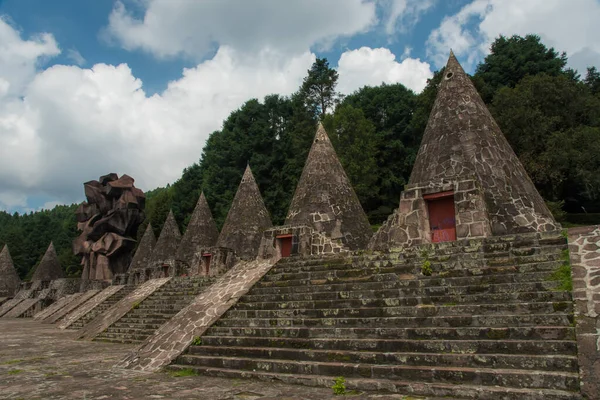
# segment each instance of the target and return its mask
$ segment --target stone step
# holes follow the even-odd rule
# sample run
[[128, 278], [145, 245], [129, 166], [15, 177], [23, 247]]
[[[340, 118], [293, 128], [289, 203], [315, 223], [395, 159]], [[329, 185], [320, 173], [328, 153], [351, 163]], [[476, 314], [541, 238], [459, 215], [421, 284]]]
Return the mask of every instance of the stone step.
[[148, 336], [154, 332], [158, 327], [154, 327], [148, 328], [143, 325], [137, 325], [139, 326], [123, 328], [119, 328], [112, 326], [108, 328], [102, 333], [98, 336], [105, 336], [105, 334], [113, 334], [118, 336], [122, 334], [135, 335], [146, 335]]
[[[288, 309], [331, 309], [361, 307], [388, 307], [430, 305], [456, 305], [460, 304], [464, 306], [482, 304], [479, 300], [485, 296], [480, 295], [470, 299], [465, 299], [473, 301], [454, 301], [457, 297], [463, 299], [463, 295], [457, 294], [442, 296], [432, 296], [437, 291], [430, 291], [430, 294], [423, 293], [419, 296], [412, 296], [400, 295], [396, 297], [380, 298], [346, 298], [330, 300], [314, 300], [310, 299], [295, 301], [269, 301], [265, 302], [255, 301], [241, 301], [236, 304], [235, 309], [240, 310], [265, 310]], [[555, 298], [551, 292], [545, 291], [522, 292], [516, 291], [509, 292], [507, 287], [507, 292], [501, 293], [496, 302], [484, 302], [488, 305], [500, 303], [535, 303], [546, 302]], [[569, 294], [564, 292], [559, 292], [558, 298], [563, 298], [554, 302], [558, 303], [570, 301]], [[442, 299], [442, 301], [434, 301], [434, 299]], [[341, 296], [346, 296], [344, 291]]]
[[557, 326], [508, 327], [497, 328], [493, 327], [463, 327], [447, 328], [433, 327], [411, 328], [388, 327], [382, 328], [359, 328], [351, 327], [337, 328], [315, 327], [249, 327], [245, 326], [233, 327], [211, 326], [205, 334], [212, 336], [246, 336], [292, 338], [338, 338], [407, 339], [471, 340], [480, 339], [511, 340], [575, 340], [575, 332], [573, 327]]
[[140, 317], [129, 317], [120, 319], [111, 326], [120, 326], [120, 324], [127, 325], [135, 324], [150, 325], [163, 324], [167, 320], [160, 318], [146, 318], [142, 316]]
[[144, 334], [115, 333], [107, 332], [106, 331], [92, 339], [95, 341], [109, 341], [117, 343], [140, 343], [146, 339], [150, 335]]
[[432, 287], [447, 288], [442, 290], [447, 293], [453, 287], [470, 287], [475, 291], [479, 287], [481, 292], [488, 292], [496, 288], [506, 291], [507, 287], [502, 285], [507, 284], [518, 285], [507, 289], [519, 288], [523, 291], [535, 291], [541, 289], [531, 289], [531, 287], [537, 287], [541, 286], [547, 288], [541, 290], [551, 290], [557, 286], [556, 282], [550, 281], [548, 273], [522, 274], [515, 273], [505, 276], [476, 276], [456, 278], [437, 278], [433, 280], [417, 279], [413, 276], [388, 276], [387, 280], [383, 281], [344, 282], [308, 281], [301, 285], [288, 285], [288, 281], [277, 285], [261, 286], [254, 286], [248, 294], [252, 295], [298, 293], [306, 293], [340, 291], [373, 290], [402, 289], [406, 294], [417, 293], [424, 288]]
[[262, 319], [258, 318], [242, 319], [225, 318], [218, 321], [212, 326], [227, 327], [237, 327], [241, 326], [252, 327], [380, 327], [469, 327], [544, 326], [571, 326], [573, 318], [571, 314], [538, 314], [536, 315], [477, 315], [430, 317], [405, 317], [383, 318], [318, 318], [314, 319], [304, 318], [292, 318]]
[[456, 294], [417, 296], [407, 297], [403, 291], [398, 289], [391, 289], [387, 290], [366, 290], [343, 292], [286, 293], [282, 294], [260, 295], [244, 295], [238, 303], [267, 302], [319, 301], [328, 300], [367, 299], [387, 299], [397, 301], [404, 305], [462, 303], [469, 304], [498, 303], [533, 301], [537, 302], [544, 301], [568, 301], [572, 299], [569, 292], [549, 291], [543, 291], [473, 294]]
[[186, 354], [178, 357], [177, 364], [194, 364], [193, 360], [188, 360], [189, 357], [204, 356], [239, 357], [255, 359], [274, 359], [303, 361], [336, 362], [363, 364], [433, 366], [443, 366], [510, 369], [563, 371], [574, 372], [578, 371], [577, 357], [565, 355], [497, 354], [442, 354], [436, 353], [388, 352], [340, 351], [280, 348], [205, 346], [191, 346]]
[[249, 358], [189, 355], [178, 358], [177, 364], [194, 365], [216, 368], [223, 368], [289, 374], [339, 376], [361, 378], [403, 380], [425, 382], [477, 382], [484, 385], [524, 388], [533, 388], [567, 390], [576, 391], [579, 387], [579, 377], [577, 372], [537, 370], [533, 371], [529, 370], [471, 367], [437, 366], [360, 364], [335, 361], [336, 362], [284, 360], [269, 358], [257, 359]]
[[[270, 270], [268, 274], [263, 278], [263, 282], [311, 279], [353, 278], [374, 274], [383, 274], [388, 273], [421, 275], [421, 269], [423, 262], [398, 263], [397, 261], [378, 261], [363, 265], [357, 264], [347, 265], [339, 269], [335, 267], [331, 268], [324, 267], [316, 269], [314, 267], [309, 270], [282, 270], [276, 267]], [[482, 260], [465, 260], [465, 255], [460, 255], [459, 264], [449, 268], [446, 261], [437, 262], [430, 260], [430, 266], [434, 272], [440, 270], [447, 276], [462, 276], [473, 270], [482, 270], [493, 273], [503, 273], [509, 268], [518, 266], [524, 269], [533, 269], [540, 271], [552, 269], [555, 262], [561, 260], [562, 254], [559, 252], [549, 254], [532, 256], [536, 259], [531, 263], [518, 263], [511, 259], [502, 258], [502, 262], [498, 261], [486, 260], [487, 266], [482, 267]]]
[[403, 307], [373, 307], [369, 308], [360, 306], [344, 308], [317, 309], [313, 308], [263, 309], [239, 309], [237, 305], [226, 313], [222, 318], [234, 318], [238, 319], [253, 318], [280, 318], [293, 317], [316, 318], [337, 318], [348, 317], [361, 318], [378, 317], [382, 318], [389, 317], [417, 317], [463, 315], [480, 315], [535, 314], [550, 314], [555, 312], [572, 313], [573, 303], [569, 301], [562, 302], [517, 303], [497, 304], [463, 305], [426, 305]]
[[202, 337], [202, 346], [217, 346], [223, 348], [228, 346], [239, 347], [271, 347], [278, 348], [282, 347], [309, 350], [332, 350], [374, 352], [411, 352], [455, 354], [498, 354], [565, 355], [576, 356], [577, 352], [576, 342], [572, 340], [553, 340], [549, 341], [521, 340], [492, 340], [488, 338], [480, 340], [469, 340], [461, 339], [444, 341], [433, 339], [369, 339], [347, 338], [339, 336], [335, 338], [292, 338], [245, 336], [212, 336], [208, 334]]
[[[532, 389], [514, 388], [502, 386], [490, 386], [478, 385], [476, 381], [471, 384], [458, 384], [447, 382], [419, 382], [396, 379], [392, 380], [357, 378], [351, 378], [346, 381], [347, 390], [362, 390], [381, 391], [404, 394], [409, 394], [413, 396], [448, 397], [464, 399], [493, 400], [581, 400], [581, 395], [569, 391], [550, 389]], [[267, 381], [279, 381], [291, 384], [299, 384], [311, 386], [331, 387], [334, 383], [336, 376], [316, 375], [284, 374], [269, 372], [241, 370], [196, 366], [191, 367], [202, 375], [234, 379], [249, 378]], [[171, 365], [168, 369], [179, 370], [190, 369], [189, 365]], [[564, 381], [571, 380], [571, 377], [565, 377]]]

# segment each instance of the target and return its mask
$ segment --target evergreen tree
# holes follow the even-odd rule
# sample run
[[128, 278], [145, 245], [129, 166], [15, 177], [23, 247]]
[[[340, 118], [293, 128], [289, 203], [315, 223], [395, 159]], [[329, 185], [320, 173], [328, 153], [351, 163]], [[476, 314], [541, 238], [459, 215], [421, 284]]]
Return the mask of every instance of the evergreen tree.
[[304, 97], [306, 106], [322, 119], [328, 110], [332, 109], [335, 105], [339, 96], [335, 89], [337, 84], [338, 76], [337, 71], [329, 67], [327, 59], [318, 57], [309, 70], [307, 76], [304, 80], [300, 90], [301, 95]]

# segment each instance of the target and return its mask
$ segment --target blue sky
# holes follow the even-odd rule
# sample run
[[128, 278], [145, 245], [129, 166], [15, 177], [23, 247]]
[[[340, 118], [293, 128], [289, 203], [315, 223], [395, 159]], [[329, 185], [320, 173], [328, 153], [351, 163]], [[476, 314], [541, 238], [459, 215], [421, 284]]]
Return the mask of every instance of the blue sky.
[[600, 45], [596, 39], [600, 33], [600, 0], [285, 0], [90, 0], [0, 0], [0, 210], [24, 212], [83, 200], [82, 183], [109, 172], [127, 173], [136, 179], [136, 185], [145, 191], [177, 180], [184, 168], [199, 159], [205, 140], [212, 131], [220, 128], [222, 120], [248, 98], [261, 98], [270, 93], [290, 94], [296, 90], [315, 57], [327, 57], [340, 74], [338, 90], [347, 94], [363, 86], [399, 82], [419, 93], [432, 73], [443, 65], [451, 47], [467, 71], [472, 72], [488, 51], [489, 45], [497, 35], [537, 33], [547, 45], [568, 53], [571, 66], [582, 71], [589, 65], [600, 65]]

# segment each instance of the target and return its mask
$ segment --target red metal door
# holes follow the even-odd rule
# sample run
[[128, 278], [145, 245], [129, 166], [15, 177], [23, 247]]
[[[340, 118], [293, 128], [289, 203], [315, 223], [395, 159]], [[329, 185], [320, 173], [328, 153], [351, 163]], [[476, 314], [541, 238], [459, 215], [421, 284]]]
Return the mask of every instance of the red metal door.
[[439, 242], [456, 241], [456, 232], [455, 211], [453, 194], [449, 193], [440, 193], [423, 197], [427, 200], [432, 242]]
[[206, 253], [202, 255], [202, 258], [203, 264], [205, 271], [205, 275], [209, 275], [211, 259], [212, 259], [212, 254], [208, 253]]
[[276, 238], [280, 241], [279, 242], [281, 257], [288, 257], [291, 255], [292, 243], [292, 235], [281, 235]]

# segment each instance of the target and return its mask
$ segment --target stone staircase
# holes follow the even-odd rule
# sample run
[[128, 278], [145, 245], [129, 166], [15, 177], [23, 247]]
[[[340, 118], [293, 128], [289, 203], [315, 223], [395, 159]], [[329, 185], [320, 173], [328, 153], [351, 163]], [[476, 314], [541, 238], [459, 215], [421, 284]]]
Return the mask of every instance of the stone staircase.
[[197, 295], [214, 282], [214, 278], [202, 277], [174, 277], [169, 282], [162, 286], [139, 304], [134, 306], [128, 313], [95, 338], [94, 340], [121, 343], [140, 343], [156, 331], [159, 327], [192, 302]]
[[82, 328], [99, 315], [103, 313], [114, 305], [119, 301], [125, 297], [134, 290], [135, 290], [136, 286], [132, 285], [126, 285], [120, 290], [108, 298], [103, 302], [91, 310], [86, 314], [77, 320], [66, 328], [69, 329], [78, 330]]
[[579, 382], [571, 293], [557, 289], [557, 282], [548, 278], [564, 261], [565, 240], [559, 236], [532, 234], [518, 236], [423, 246], [400, 253], [321, 259], [283, 259], [232, 308], [200, 338], [201, 344], [191, 346], [168, 368], [175, 369], [192, 368], [205, 375], [236, 378], [245, 377], [331, 387], [336, 377], [343, 376], [349, 389], [388, 391], [414, 395], [476, 399], [578, 399]]

